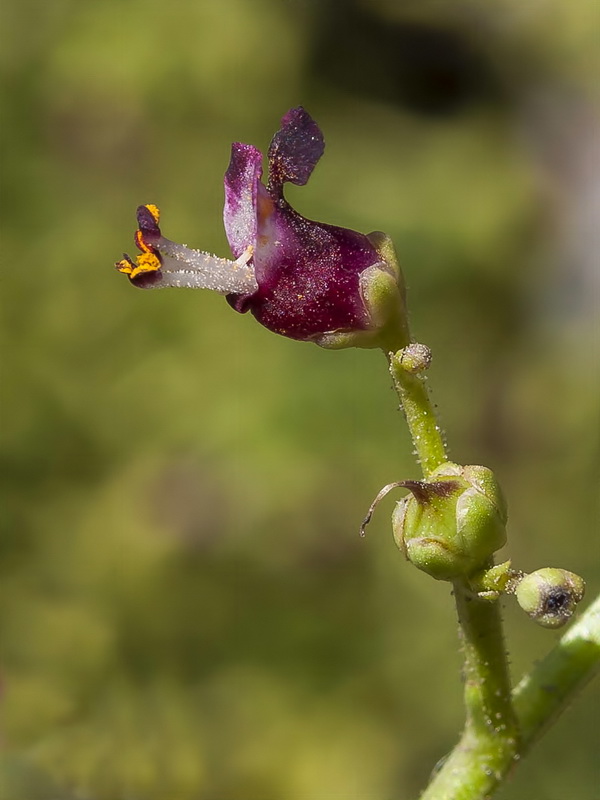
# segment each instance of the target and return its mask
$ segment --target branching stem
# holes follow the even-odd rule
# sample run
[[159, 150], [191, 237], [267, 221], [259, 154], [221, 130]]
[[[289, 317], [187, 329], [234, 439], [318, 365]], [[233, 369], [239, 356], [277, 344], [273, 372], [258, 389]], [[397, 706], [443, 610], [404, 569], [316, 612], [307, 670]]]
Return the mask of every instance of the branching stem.
[[[466, 723], [461, 739], [434, 775], [420, 800], [486, 800], [505, 778], [511, 767], [528, 749], [539, 734], [569, 703], [578, 689], [589, 680], [600, 663], [600, 598], [595, 601], [547, 656], [521, 682], [511, 696], [508, 666], [499, 603], [477, 598], [464, 582], [456, 581], [454, 588], [464, 660], [464, 696], [466, 711]], [[425, 479], [447, 459], [444, 442], [423, 377], [402, 368], [401, 351], [388, 357], [391, 372]]]

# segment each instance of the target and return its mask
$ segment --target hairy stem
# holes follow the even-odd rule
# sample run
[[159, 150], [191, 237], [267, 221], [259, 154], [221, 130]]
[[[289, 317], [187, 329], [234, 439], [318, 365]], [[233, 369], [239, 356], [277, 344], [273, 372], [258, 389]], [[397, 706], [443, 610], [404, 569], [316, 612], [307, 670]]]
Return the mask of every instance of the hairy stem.
[[518, 728], [511, 700], [508, 670], [499, 604], [476, 599], [462, 583], [456, 583], [454, 587], [464, 659], [464, 695], [466, 710], [466, 723], [461, 739], [422, 795], [421, 800], [471, 800], [488, 797], [490, 793], [503, 779], [518, 751]]
[[514, 702], [522, 737], [521, 753], [525, 753], [543, 731], [569, 704], [577, 693], [594, 675], [600, 667], [600, 595], [570, 628], [553, 649], [520, 682], [514, 692]]
[[401, 355], [390, 353], [388, 357], [391, 375], [402, 407], [423, 473], [426, 478], [439, 466], [448, 460], [441, 430], [436, 417], [428, 392], [424, 377], [410, 373], [402, 367]]
[[[467, 725], [460, 741], [422, 795], [420, 800], [483, 800], [491, 795], [516, 762], [526, 753], [539, 736], [572, 702], [576, 694], [594, 675], [600, 667], [600, 596], [571, 627], [549, 654], [524, 677], [514, 691], [513, 701], [519, 738], [511, 736], [509, 727], [501, 732], [503, 740], [500, 747], [482, 731], [474, 731], [470, 722], [469, 699], [469, 656], [466, 647], [467, 683], [465, 694], [467, 701]], [[481, 673], [480, 678], [485, 682], [490, 678]], [[490, 604], [490, 609], [497, 609], [497, 604]], [[461, 629], [466, 632], [464, 622]]]

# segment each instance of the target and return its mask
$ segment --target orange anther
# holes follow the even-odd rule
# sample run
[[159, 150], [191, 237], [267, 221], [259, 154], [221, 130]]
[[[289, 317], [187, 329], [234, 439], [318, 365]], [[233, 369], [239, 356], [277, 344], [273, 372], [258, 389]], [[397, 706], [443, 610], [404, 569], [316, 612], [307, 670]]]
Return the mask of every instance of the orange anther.
[[127, 274], [131, 274], [134, 268], [131, 262], [126, 259], [123, 259], [115, 264], [115, 268], [120, 272]]
[[160, 211], [158, 207], [156, 205], [152, 204], [146, 204], [145, 206], [151, 214], [157, 224], [158, 225], [160, 217]]

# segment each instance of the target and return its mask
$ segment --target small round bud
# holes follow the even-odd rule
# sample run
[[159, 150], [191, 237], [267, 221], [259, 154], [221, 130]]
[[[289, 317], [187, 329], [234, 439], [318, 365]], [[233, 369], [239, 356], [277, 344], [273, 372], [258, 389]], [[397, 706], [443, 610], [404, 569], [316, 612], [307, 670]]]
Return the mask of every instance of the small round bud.
[[557, 628], [563, 626], [570, 618], [574, 612], [577, 605], [584, 596], [585, 584], [582, 578], [571, 572], [556, 568], [543, 568], [525, 576], [516, 586], [515, 593], [518, 603], [525, 612], [540, 625], [550, 628]]
[[402, 369], [412, 374], [417, 374], [425, 371], [429, 368], [432, 358], [432, 354], [430, 348], [423, 344], [413, 342], [395, 354], [394, 359], [398, 362]]
[[448, 462], [435, 470], [428, 481], [405, 481], [400, 484], [411, 491], [411, 495], [399, 502], [392, 519], [395, 540], [408, 559], [420, 569], [440, 580], [453, 580], [480, 570], [493, 553], [506, 543], [506, 506], [500, 489], [489, 469], [479, 466], [462, 467]]

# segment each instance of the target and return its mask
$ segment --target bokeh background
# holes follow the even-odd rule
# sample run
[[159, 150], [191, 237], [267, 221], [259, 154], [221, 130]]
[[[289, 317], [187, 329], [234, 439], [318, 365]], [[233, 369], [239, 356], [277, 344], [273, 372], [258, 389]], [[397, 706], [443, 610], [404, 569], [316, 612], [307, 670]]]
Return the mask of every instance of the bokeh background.
[[[15, 0], [3, 3], [4, 141], [2, 236], [5, 337], [2, 349], [3, 505], [1, 558], [2, 796], [9, 800], [373, 800], [416, 797], [437, 760], [453, 745], [462, 723], [458, 648], [450, 589], [409, 567], [393, 545], [389, 523], [392, 502], [379, 509], [366, 540], [358, 539], [358, 525], [374, 495], [387, 482], [418, 474], [382, 355], [367, 351], [329, 352], [274, 336], [209, 292], [136, 292], [111, 266], [131, 244], [138, 203], [158, 203], [166, 236], [227, 256], [221, 217], [223, 175], [234, 139], [266, 147], [284, 111], [302, 103], [323, 126], [327, 153], [307, 186], [287, 193], [304, 215], [364, 231], [385, 229], [396, 241], [409, 286], [414, 334], [434, 349], [431, 382], [455, 460], [494, 467], [510, 500], [510, 556], [524, 570], [555, 564], [584, 574], [592, 597], [598, 590], [598, 226], [600, 171], [596, 87], [600, 28], [597, 0], [465, 1], [210, 0]], [[598, 689], [591, 687], [520, 766], [499, 796], [502, 800], [591, 800], [598, 797]], [[507, 632], [515, 680], [560, 634], [539, 629], [507, 602]]]

